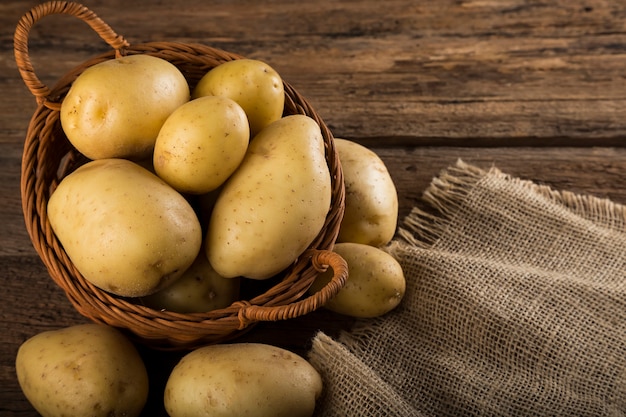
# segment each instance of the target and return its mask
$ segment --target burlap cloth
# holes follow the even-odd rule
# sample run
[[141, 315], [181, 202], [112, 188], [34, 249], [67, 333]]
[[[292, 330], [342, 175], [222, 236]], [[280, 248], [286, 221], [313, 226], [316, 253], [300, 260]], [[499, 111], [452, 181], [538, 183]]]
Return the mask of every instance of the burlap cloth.
[[624, 207], [607, 200], [555, 190], [506, 175], [494, 167], [487, 172], [459, 161], [433, 180], [423, 197], [429, 208], [413, 209], [390, 249], [403, 266], [407, 280], [407, 292], [399, 308], [379, 319], [363, 321], [334, 339], [321, 332], [315, 337], [309, 358], [324, 378], [325, 390], [317, 410], [318, 416], [439, 416], [626, 416], [626, 212]]

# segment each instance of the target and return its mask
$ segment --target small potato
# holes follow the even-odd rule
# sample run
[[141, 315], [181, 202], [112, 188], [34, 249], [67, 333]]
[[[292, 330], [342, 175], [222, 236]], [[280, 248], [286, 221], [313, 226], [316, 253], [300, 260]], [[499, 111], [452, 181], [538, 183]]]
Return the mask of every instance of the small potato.
[[144, 304], [158, 310], [162, 309], [182, 313], [206, 312], [228, 306], [238, 299], [241, 280], [237, 277], [233, 278], [224, 278], [215, 272], [206, 258], [204, 251], [200, 251], [196, 259], [189, 269], [184, 272], [181, 278], [166, 288], [146, 297], [141, 298]]
[[[336, 296], [326, 303], [325, 307], [334, 312], [359, 318], [370, 318], [380, 316], [396, 308], [405, 294], [406, 283], [403, 271], [396, 259], [381, 249], [369, 245], [354, 243], [337, 243], [333, 251], [343, 257], [348, 266], [349, 276], [345, 285]], [[332, 277], [332, 270], [319, 274], [310, 289], [312, 293], [317, 292], [327, 284]]]
[[266, 63], [252, 59], [240, 59], [226, 62], [215, 67], [202, 77], [192, 93], [192, 98], [210, 95], [228, 97], [237, 102], [244, 110], [249, 121], [251, 136], [252, 138], [267, 125], [281, 118], [284, 106], [284, 88], [282, 79], [277, 72]]
[[175, 189], [183, 193], [202, 194], [216, 189], [232, 174], [242, 161], [248, 146], [250, 135], [247, 117], [243, 109], [234, 101], [226, 97], [206, 96], [191, 101], [182, 105], [169, 116], [163, 125], [156, 140], [153, 157], [153, 165], [157, 174]]
[[345, 139], [335, 139], [335, 145], [342, 165], [346, 192], [344, 217], [341, 223], [337, 241], [367, 244], [373, 246], [380, 247], [390, 242], [396, 231], [398, 215], [398, 199], [396, 187], [384, 163], [377, 154], [362, 145]]
[[165, 409], [170, 417], [207, 417], [211, 416], [232, 417], [248, 416], [263, 417], [309, 417], [313, 415], [316, 402], [322, 391], [322, 379], [316, 370], [303, 358], [286, 350], [269, 345], [256, 343], [212, 345], [196, 349], [182, 358], [172, 371], [167, 382], [164, 395]]
[[123, 416], [130, 417], [139, 416], [147, 400], [149, 386], [148, 375], [144, 364], [133, 344], [114, 328], [99, 324], [84, 324], [61, 329], [48, 331], [35, 335], [22, 344], [17, 353], [15, 367], [19, 384], [25, 396], [36, 410], [44, 417], [106, 417]]

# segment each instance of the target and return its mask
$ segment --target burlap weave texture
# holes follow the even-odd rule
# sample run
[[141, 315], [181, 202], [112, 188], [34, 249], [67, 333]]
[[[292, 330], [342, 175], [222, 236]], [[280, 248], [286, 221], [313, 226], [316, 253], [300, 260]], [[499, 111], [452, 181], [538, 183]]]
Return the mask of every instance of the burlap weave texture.
[[325, 392], [317, 411], [318, 416], [626, 416], [626, 211], [623, 206], [604, 199], [558, 191], [507, 175], [495, 168], [485, 171], [460, 161], [442, 172], [423, 194], [427, 207], [413, 209], [389, 249], [400, 262], [407, 278], [407, 292], [399, 308], [381, 318], [363, 321], [335, 340], [320, 332], [314, 340], [309, 358], [325, 379]]

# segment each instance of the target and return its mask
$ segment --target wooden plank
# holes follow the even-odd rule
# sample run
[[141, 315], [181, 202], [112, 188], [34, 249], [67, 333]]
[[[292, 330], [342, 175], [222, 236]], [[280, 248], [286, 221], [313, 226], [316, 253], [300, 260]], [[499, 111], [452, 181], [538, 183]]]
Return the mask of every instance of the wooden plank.
[[[591, 138], [596, 145], [622, 146], [626, 125], [621, 110], [626, 99], [623, 70], [626, 65], [626, 3], [595, 0], [532, 2], [518, 0], [496, 1], [386, 2], [382, 11], [376, 2], [327, 2], [304, 4], [285, 1], [224, 3], [210, 8], [198, 0], [188, 0], [183, 8], [167, 2], [146, 7], [140, 2], [85, 2], [132, 43], [157, 40], [199, 42], [267, 61], [313, 103], [339, 137], [378, 139], [392, 135], [398, 144], [461, 144], [470, 138], [473, 145], [512, 144], [584, 145]], [[38, 73], [51, 82], [90, 55], [108, 48], [83, 24], [64, 16], [53, 16], [41, 21], [31, 35], [31, 49]], [[0, 21], [3, 27], [12, 27], [28, 2], [12, 2]]]

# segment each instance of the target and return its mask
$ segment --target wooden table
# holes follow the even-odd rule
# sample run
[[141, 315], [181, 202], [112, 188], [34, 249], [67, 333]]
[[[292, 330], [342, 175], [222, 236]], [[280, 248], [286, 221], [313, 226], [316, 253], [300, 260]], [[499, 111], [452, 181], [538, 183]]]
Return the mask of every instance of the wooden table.
[[[355, 140], [375, 150], [386, 163], [399, 191], [401, 219], [415, 205], [432, 177], [458, 159], [485, 168], [495, 166], [508, 173], [560, 189], [604, 197], [626, 204], [626, 150], [622, 145], [626, 132], [626, 3], [597, 0], [454, 0], [431, 1], [421, 0], [291, 2], [286, 0], [225, 2], [88, 0], [83, 2], [132, 43], [160, 40], [198, 42], [266, 61], [311, 102], [337, 136]], [[14, 372], [14, 359], [19, 344], [40, 331], [85, 322], [51, 280], [32, 247], [24, 226], [20, 198], [20, 162], [24, 135], [36, 103], [19, 76], [12, 53], [13, 30], [21, 15], [40, 2], [19, 0], [0, 3], [0, 37], [3, 47], [0, 57], [0, 82], [3, 98], [0, 102], [0, 198], [3, 206], [0, 212], [0, 416], [36, 416], [19, 389]], [[71, 68], [108, 48], [82, 21], [64, 16], [51, 16], [36, 25], [30, 37], [31, 55], [38, 75], [50, 86]], [[291, 321], [258, 325], [244, 339], [272, 343], [305, 354], [310, 338], [319, 328], [332, 334], [350, 325], [351, 320], [322, 311]], [[178, 354], [166, 354], [140, 348], [154, 377], [154, 389], [145, 415], [163, 416], [160, 387]]]

